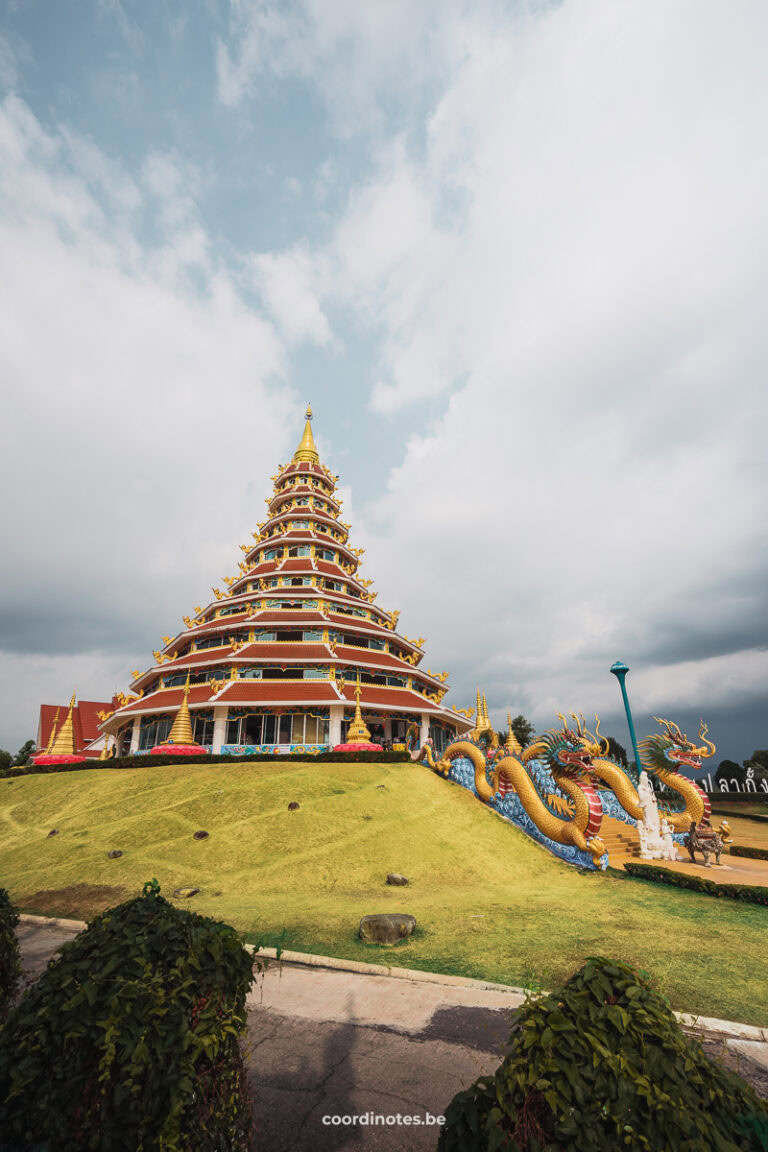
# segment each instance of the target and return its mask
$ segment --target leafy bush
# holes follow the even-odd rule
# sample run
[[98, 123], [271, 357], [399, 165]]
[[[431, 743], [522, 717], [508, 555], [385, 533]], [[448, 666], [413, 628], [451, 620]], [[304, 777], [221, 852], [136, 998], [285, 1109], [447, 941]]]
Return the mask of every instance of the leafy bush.
[[252, 978], [252, 960], [232, 927], [176, 908], [160, 896], [157, 881], [149, 883], [143, 895], [102, 914], [61, 953], [11, 1013], [0, 1035], [0, 1148], [113, 1150], [161, 1149], [165, 1152], [238, 1152], [247, 1148], [250, 1124], [243, 1063], [238, 1039], [246, 1023], [245, 997]]
[[666, 868], [629, 861], [624, 864], [625, 871], [632, 876], [642, 879], [705, 893], [720, 898], [728, 898], [756, 904], [768, 905], [768, 887], [723, 883], [717, 883], [703, 877], [679, 872]]
[[368, 751], [335, 753], [331, 751], [315, 754], [264, 754], [240, 756], [205, 754], [183, 756], [175, 755], [129, 755], [104, 761], [94, 759], [72, 764], [29, 764], [22, 767], [0, 770], [0, 778], [16, 778], [27, 775], [89, 770], [133, 768], [160, 766], [198, 764], [225, 765], [235, 763], [272, 763], [276, 761], [294, 763], [323, 762], [354, 763], [393, 763], [412, 762], [408, 752]]
[[591, 958], [560, 990], [525, 1005], [513, 1025], [507, 1055], [494, 1076], [481, 1078], [468, 1090], [458, 1094], [447, 1108], [438, 1146], [440, 1152], [549, 1152], [613, 1152], [621, 1148], [651, 1152], [731, 1152], [764, 1150], [768, 1136], [768, 1106], [739, 1077], [708, 1061], [699, 1044], [683, 1035], [666, 1000], [653, 990], [646, 978], [625, 965], [602, 958]]
[[15, 929], [19, 919], [18, 913], [12, 904], [6, 890], [0, 888], [0, 1025], [5, 1018], [17, 989], [21, 972], [20, 951]]
[[756, 847], [737, 845], [733, 844], [730, 848], [730, 855], [748, 858], [768, 860], [768, 849]]

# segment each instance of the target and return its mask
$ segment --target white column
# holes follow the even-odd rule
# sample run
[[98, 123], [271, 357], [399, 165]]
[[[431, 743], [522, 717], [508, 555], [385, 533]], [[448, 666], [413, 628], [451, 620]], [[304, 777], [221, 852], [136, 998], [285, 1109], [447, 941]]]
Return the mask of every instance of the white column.
[[214, 726], [213, 731], [212, 754], [220, 754], [222, 746], [226, 741], [226, 727], [228, 712], [228, 708], [225, 704], [213, 707]]
[[429, 738], [429, 727], [430, 719], [429, 714], [423, 712], [421, 715], [420, 744], [422, 748]]
[[130, 747], [130, 754], [136, 754], [139, 749], [140, 717], [135, 715], [133, 722]]
[[341, 725], [344, 713], [344, 706], [341, 704], [330, 704], [329, 742], [332, 747], [341, 743]]

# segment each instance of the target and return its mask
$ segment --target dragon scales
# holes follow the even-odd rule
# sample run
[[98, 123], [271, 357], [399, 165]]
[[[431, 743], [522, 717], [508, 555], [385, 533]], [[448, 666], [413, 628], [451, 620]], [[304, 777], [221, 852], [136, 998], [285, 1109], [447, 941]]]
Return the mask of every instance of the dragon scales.
[[[602, 805], [590, 780], [591, 762], [589, 755], [580, 745], [578, 736], [570, 731], [554, 731], [546, 733], [524, 752], [514, 751], [514, 743], [510, 740], [503, 749], [499, 748], [498, 735], [485, 725], [481, 730], [475, 729], [464, 738], [449, 745], [438, 760], [428, 745], [420, 749], [415, 758], [424, 760], [441, 775], [449, 776], [453, 759], [465, 758], [471, 761], [474, 771], [474, 788], [480, 801], [490, 804], [498, 793], [502, 798], [508, 793], [515, 792], [527, 815], [542, 835], [556, 844], [569, 845], [590, 854], [596, 867], [605, 854], [604, 845], [598, 834], [602, 817]], [[532, 758], [540, 759], [546, 766], [560, 791], [569, 799], [572, 812], [567, 819], [555, 814], [542, 799], [528, 765]]]

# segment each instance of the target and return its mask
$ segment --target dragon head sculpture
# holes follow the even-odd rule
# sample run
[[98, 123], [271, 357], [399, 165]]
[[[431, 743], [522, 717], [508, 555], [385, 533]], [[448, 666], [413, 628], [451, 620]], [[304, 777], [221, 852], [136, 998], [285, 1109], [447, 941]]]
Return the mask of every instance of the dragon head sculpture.
[[[571, 711], [570, 715], [576, 724], [576, 733], [580, 746], [591, 759], [604, 758], [610, 756], [610, 745], [608, 739], [600, 734], [600, 724], [599, 717], [595, 713], [595, 733], [591, 733], [587, 727], [583, 713], [577, 714]], [[565, 727], [565, 720], [562, 714], [558, 714], [563, 722]]]
[[679, 773], [681, 768], [701, 769], [703, 759], [711, 757], [716, 751], [715, 745], [707, 739], [708, 727], [702, 719], [700, 722], [698, 738], [704, 742], [698, 746], [686, 736], [674, 722], [654, 716], [658, 724], [663, 728], [663, 732], [654, 734], [640, 744], [641, 759], [645, 767], [659, 775]]
[[564, 715], [557, 713], [563, 725], [563, 729], [551, 729], [524, 750], [522, 757], [524, 763], [535, 758], [543, 761], [555, 779], [565, 776], [576, 779], [588, 777], [592, 770], [592, 750], [582, 733], [569, 728]]

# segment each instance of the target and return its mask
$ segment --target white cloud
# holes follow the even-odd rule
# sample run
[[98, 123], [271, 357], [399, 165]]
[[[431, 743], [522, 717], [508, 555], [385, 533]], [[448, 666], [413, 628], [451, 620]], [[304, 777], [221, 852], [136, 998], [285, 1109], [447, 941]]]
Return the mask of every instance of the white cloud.
[[[329, 110], [336, 128], [344, 134], [383, 125], [391, 108], [402, 111], [418, 103], [441, 69], [452, 66], [463, 55], [462, 16], [468, 4], [427, 0], [415, 5], [408, 0], [390, 0], [381, 4], [361, 4], [355, 0], [335, 0], [331, 5], [323, 0], [230, 0], [230, 32], [227, 40], [218, 42], [216, 59], [219, 97], [224, 104], [236, 107], [275, 79], [297, 79], [311, 85]], [[483, 3], [484, 11], [497, 5]]]
[[763, 321], [768, 277], [768, 163], [761, 143], [768, 86], [760, 49], [768, 27], [764, 6], [744, 5], [725, 22], [718, 4], [588, 3], [574, 0], [516, 23], [499, 19], [491, 34], [482, 14], [466, 38], [466, 57], [449, 76], [427, 124], [423, 149], [400, 137], [377, 143], [376, 175], [353, 190], [332, 242], [323, 252], [328, 299], [364, 322], [381, 355], [371, 376], [373, 407], [409, 427], [413, 401], [444, 398], [444, 415], [427, 426], [414, 426], [386, 496], [368, 519], [370, 559], [382, 585], [408, 606], [403, 625], [426, 633], [464, 696], [478, 677], [490, 684], [496, 706], [521, 702], [544, 721], [558, 706], [609, 707], [616, 694], [606, 666], [618, 656], [642, 662], [657, 687], [677, 702], [700, 695], [700, 707], [754, 695], [752, 647], [765, 642], [765, 438], [768, 347]]
[[290, 342], [306, 340], [324, 347], [331, 342], [331, 332], [327, 318], [321, 309], [315, 284], [317, 267], [304, 248], [296, 248], [277, 254], [265, 253], [252, 255], [249, 261], [249, 271], [269, 313]]
[[[59, 652], [76, 658], [57, 695], [65, 694], [84, 653], [96, 653], [90, 666], [115, 668], [124, 653], [126, 676], [139, 647], [146, 663], [159, 636], [182, 628], [180, 614], [211, 596], [199, 573], [216, 581], [236, 567], [237, 545], [257, 525], [275, 456], [286, 451], [299, 418], [298, 406], [284, 387], [285, 351], [272, 326], [245, 304], [229, 275], [210, 256], [197, 261], [197, 279], [181, 275], [190, 255], [177, 251], [167, 268], [167, 249], [190, 238], [189, 228], [161, 227], [157, 248], [141, 241], [135, 219], [153, 206], [131, 181], [121, 182], [107, 158], [63, 135], [47, 133], [21, 101], [11, 98], [0, 109], [0, 382], [4, 437], [0, 481], [8, 498], [3, 503], [3, 646], [12, 677], [20, 651], [40, 650], [40, 682], [35, 692], [33, 657], [25, 657], [25, 712], [11, 713], [8, 694], [3, 697], [3, 742], [12, 743], [33, 727], [41, 690], [52, 693]], [[155, 184], [155, 194], [173, 196], [174, 188]]]

